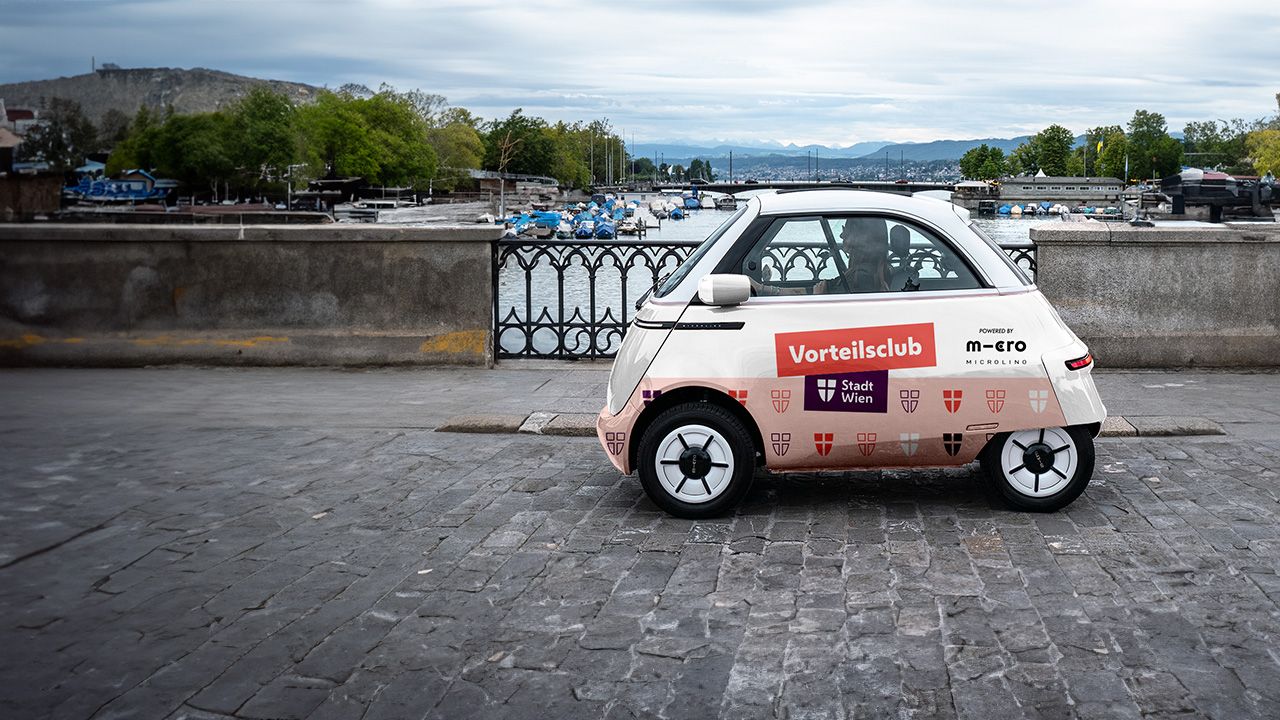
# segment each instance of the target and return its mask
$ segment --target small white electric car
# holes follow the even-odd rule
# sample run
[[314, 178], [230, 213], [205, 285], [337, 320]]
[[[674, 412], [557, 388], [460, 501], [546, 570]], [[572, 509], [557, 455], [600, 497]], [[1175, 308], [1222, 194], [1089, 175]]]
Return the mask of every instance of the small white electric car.
[[1092, 356], [1027, 277], [970, 219], [967, 211], [937, 198], [827, 189], [761, 194], [745, 204], [646, 296], [617, 355], [596, 430], [610, 460], [624, 475], [636, 470], [646, 492], [655, 503], [677, 517], [706, 517], [723, 513], [742, 499], [759, 465], [776, 472], [960, 465], [980, 458], [986, 473], [1013, 507], [1050, 512], [1071, 503], [1089, 483], [1094, 467], [1093, 441], [1107, 413], [1091, 378]]

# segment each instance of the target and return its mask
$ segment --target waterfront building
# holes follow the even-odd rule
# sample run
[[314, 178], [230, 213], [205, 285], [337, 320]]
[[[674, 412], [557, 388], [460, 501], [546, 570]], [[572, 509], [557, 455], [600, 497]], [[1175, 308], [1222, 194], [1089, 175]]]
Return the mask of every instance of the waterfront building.
[[1120, 206], [1124, 185], [1120, 179], [1105, 177], [1054, 176], [1038, 174], [1034, 176], [1018, 176], [991, 182], [967, 181], [957, 184], [953, 200], [957, 204], [974, 211], [981, 211], [1002, 203], [1018, 204], [1048, 202], [1068, 206]]

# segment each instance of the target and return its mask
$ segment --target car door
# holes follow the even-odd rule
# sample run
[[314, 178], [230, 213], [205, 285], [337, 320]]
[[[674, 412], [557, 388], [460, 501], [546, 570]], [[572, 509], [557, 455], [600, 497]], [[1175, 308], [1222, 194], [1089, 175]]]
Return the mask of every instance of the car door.
[[[752, 278], [753, 298], [735, 307], [710, 307], [693, 300], [676, 327], [709, 328], [680, 338], [681, 355], [694, 358], [705, 383], [724, 388], [748, 409], [760, 430], [769, 467], [782, 470], [960, 464], [972, 460], [1001, 424], [1006, 403], [1046, 386], [1043, 367], [1031, 357], [1025, 338], [1031, 333], [1014, 297], [1006, 298], [992, 288], [952, 240], [917, 218], [887, 212], [776, 217], [733, 269]], [[983, 365], [965, 361], [976, 339], [979, 345], [1001, 343], [1001, 365]]]

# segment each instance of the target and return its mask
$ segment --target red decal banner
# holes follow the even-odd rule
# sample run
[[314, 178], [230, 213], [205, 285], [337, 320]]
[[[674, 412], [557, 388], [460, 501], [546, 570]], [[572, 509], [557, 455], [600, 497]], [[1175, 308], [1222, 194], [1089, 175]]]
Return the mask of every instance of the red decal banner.
[[898, 369], [936, 366], [934, 327], [932, 323], [911, 324], [784, 333], [774, 335], [778, 377]]

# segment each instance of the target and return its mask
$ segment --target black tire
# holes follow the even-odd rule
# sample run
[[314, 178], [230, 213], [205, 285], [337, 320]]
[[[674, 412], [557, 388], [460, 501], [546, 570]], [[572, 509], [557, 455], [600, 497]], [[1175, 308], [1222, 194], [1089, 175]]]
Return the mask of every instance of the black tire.
[[[693, 402], [675, 406], [662, 413], [648, 427], [641, 438], [637, 453], [637, 470], [643, 489], [653, 502], [668, 513], [677, 517], [695, 519], [721, 516], [736, 506], [749, 489], [754, 474], [755, 460], [755, 448], [751, 435], [742, 422], [729, 411], [717, 405], [706, 402]], [[727, 486], [715, 497], [705, 502], [687, 502], [676, 497], [667, 490], [658, 475], [660, 443], [672, 433], [683, 427], [697, 425], [705, 426], [722, 435], [732, 454], [733, 464]]]
[[1094, 472], [1095, 454], [1092, 434], [1083, 425], [1062, 428], [1070, 436], [1077, 454], [1075, 471], [1062, 488], [1051, 495], [1036, 497], [1022, 493], [1005, 473], [1001, 461], [1001, 454], [1012, 433], [1001, 433], [990, 441], [981, 456], [980, 461], [988, 480], [1008, 505], [1019, 510], [1035, 512], [1054, 512], [1068, 506], [1085, 490]]

